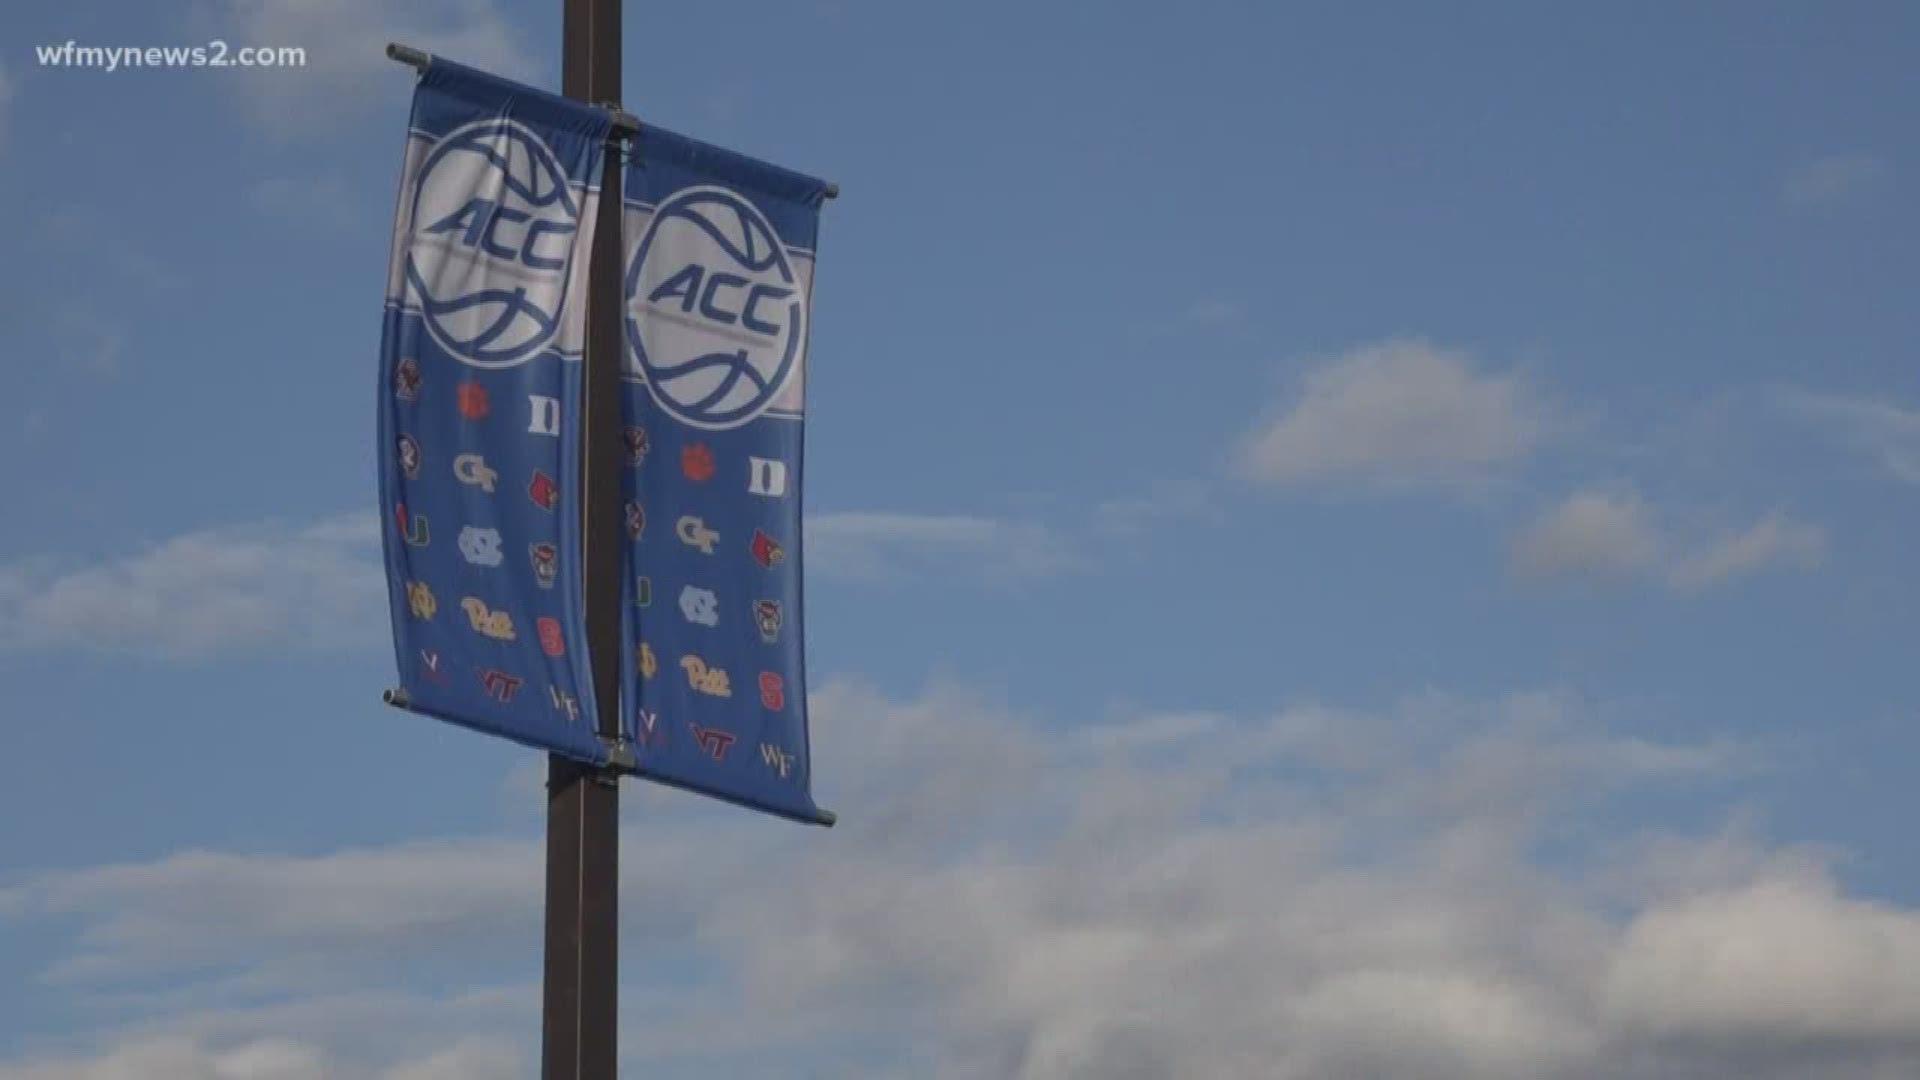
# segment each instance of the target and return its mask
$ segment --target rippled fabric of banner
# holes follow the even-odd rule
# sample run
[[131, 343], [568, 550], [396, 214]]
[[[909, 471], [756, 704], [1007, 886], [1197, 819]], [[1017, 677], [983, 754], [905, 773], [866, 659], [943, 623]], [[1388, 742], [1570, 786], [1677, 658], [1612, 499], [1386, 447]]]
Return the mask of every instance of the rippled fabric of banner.
[[804, 391], [810, 295], [823, 182], [651, 126], [643, 126], [626, 165], [625, 196], [627, 387], [625, 398], [626, 516], [630, 544], [624, 589], [623, 710], [641, 776], [810, 823], [832, 823], [811, 797], [802, 600], [801, 499]]
[[573, 487], [578, 474], [582, 331], [587, 260], [610, 121], [607, 112], [435, 58], [417, 84], [404, 159], [387, 288], [379, 397], [380, 499], [394, 641], [400, 681], [396, 705], [590, 763], [605, 763], [609, 754], [597, 735], [582, 612], [580, 510]]

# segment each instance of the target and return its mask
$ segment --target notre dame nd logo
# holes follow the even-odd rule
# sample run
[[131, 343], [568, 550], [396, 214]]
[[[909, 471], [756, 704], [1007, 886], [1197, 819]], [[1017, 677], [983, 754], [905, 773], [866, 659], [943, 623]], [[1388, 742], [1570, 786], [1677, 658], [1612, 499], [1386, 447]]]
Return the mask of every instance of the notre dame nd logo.
[[778, 400], [802, 366], [806, 335], [807, 281], [767, 219], [753, 202], [726, 188], [708, 185], [684, 188], [660, 202], [629, 265], [626, 282], [628, 342], [656, 404], [680, 421], [698, 428], [727, 429], [753, 421]]

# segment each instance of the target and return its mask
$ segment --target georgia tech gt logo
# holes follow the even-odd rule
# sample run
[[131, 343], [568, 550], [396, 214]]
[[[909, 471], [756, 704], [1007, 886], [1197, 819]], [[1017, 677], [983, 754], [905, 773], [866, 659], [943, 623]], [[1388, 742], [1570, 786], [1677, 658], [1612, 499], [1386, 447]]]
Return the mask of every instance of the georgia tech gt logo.
[[441, 137], [422, 164], [411, 204], [412, 235], [406, 240], [406, 280], [432, 338], [459, 361], [481, 368], [504, 368], [524, 363], [554, 342], [566, 301], [580, 208], [566, 174], [550, 149], [531, 129], [511, 119], [493, 118], [467, 124]]
[[462, 607], [469, 619], [473, 630], [495, 640], [510, 641], [515, 640], [515, 633], [511, 617], [507, 612], [490, 610], [486, 604], [478, 598], [469, 597], [462, 600]]
[[721, 668], [708, 666], [702, 657], [695, 655], [683, 656], [680, 663], [687, 676], [691, 689], [697, 692], [719, 697], [731, 697], [731, 688], [727, 672]]
[[455, 458], [452, 465], [455, 476], [461, 483], [478, 487], [486, 494], [494, 493], [499, 474], [487, 465], [483, 456], [476, 453], [462, 453]]
[[707, 185], [681, 189], [658, 204], [629, 266], [626, 278], [628, 342], [654, 400], [667, 412], [692, 427], [730, 429], [755, 419], [779, 398], [803, 363], [807, 283], [769, 221], [753, 202], [726, 188]]
[[715, 544], [720, 540], [720, 534], [707, 527], [703, 519], [697, 516], [687, 515], [678, 520], [676, 530], [679, 539], [684, 543], [699, 550], [702, 554], [711, 555]]

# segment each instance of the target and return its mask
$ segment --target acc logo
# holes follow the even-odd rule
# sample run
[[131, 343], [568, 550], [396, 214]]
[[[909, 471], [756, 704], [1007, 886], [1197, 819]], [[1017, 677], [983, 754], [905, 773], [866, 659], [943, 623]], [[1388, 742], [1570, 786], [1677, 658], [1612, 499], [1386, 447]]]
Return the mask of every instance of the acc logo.
[[494, 492], [498, 476], [496, 471], [487, 466], [483, 457], [474, 453], [462, 453], [453, 460], [453, 470], [457, 479], [464, 484], [480, 487], [483, 492], [490, 494]]
[[783, 620], [782, 606], [779, 601], [762, 599], [754, 603], [754, 619], [760, 635], [765, 643], [777, 643]]
[[643, 642], [638, 645], [635, 655], [637, 667], [643, 679], [649, 680], [654, 677], [658, 668], [656, 656], [648, 643]]
[[769, 222], [753, 203], [724, 187], [699, 186], [682, 189], [659, 204], [629, 266], [626, 280], [628, 341], [653, 398], [665, 411], [691, 426], [710, 429], [732, 428], [753, 420], [774, 403], [804, 361], [806, 293], [795, 264]]
[[779, 674], [763, 671], [759, 676], [760, 699], [764, 707], [772, 711], [781, 711], [784, 707], [784, 681]]
[[476, 598], [469, 597], [462, 600], [462, 606], [470, 621], [473, 630], [493, 639], [507, 641], [515, 640], [515, 631], [509, 614], [504, 611], [491, 611], [484, 602]]
[[680, 606], [684, 616], [689, 622], [710, 627], [716, 626], [719, 620], [718, 602], [715, 593], [711, 590], [688, 585], [684, 587], [680, 597]]
[[709, 528], [700, 517], [689, 515], [680, 518], [677, 523], [677, 535], [682, 542], [699, 550], [704, 554], [711, 555], [714, 545], [720, 540], [720, 534]]
[[468, 563], [486, 567], [497, 567], [504, 560], [500, 550], [501, 538], [498, 529], [467, 526], [462, 529], [457, 543]]
[[410, 358], [399, 360], [395, 373], [395, 392], [397, 400], [407, 403], [415, 402], [422, 380], [417, 360]]
[[406, 586], [410, 611], [414, 617], [425, 620], [432, 619], [437, 610], [437, 600], [427, 584], [420, 582], [408, 582]]
[[417, 478], [420, 464], [420, 451], [417, 443], [411, 435], [401, 434], [397, 442], [397, 453], [399, 465], [404, 475], [409, 479]]
[[554, 545], [547, 542], [535, 542], [528, 547], [537, 584], [542, 588], [550, 588], [554, 585], [557, 575], [557, 553]]
[[731, 689], [727, 672], [722, 668], [708, 666], [702, 657], [695, 655], [687, 655], [682, 658], [680, 662], [687, 675], [690, 687], [695, 691], [717, 697], [731, 697]]
[[565, 302], [580, 208], [555, 155], [534, 132], [513, 120], [496, 118], [467, 124], [443, 136], [423, 163], [412, 205], [413, 230], [406, 262], [407, 280], [420, 305], [426, 327], [438, 343], [462, 362], [487, 369], [520, 365], [552, 343]]

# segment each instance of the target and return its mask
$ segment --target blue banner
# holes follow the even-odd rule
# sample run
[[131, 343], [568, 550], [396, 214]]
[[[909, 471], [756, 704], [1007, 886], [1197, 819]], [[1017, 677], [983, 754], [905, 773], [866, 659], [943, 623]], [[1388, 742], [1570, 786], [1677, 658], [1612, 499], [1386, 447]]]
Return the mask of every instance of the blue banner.
[[622, 710], [641, 776], [814, 824], [833, 821], [811, 798], [802, 608], [801, 495], [805, 361], [815, 242], [825, 183], [648, 125], [641, 129], [628, 159], [625, 183], [627, 387], [624, 405], [629, 466], [625, 487], [629, 543], [625, 595]]
[[590, 763], [605, 763], [609, 756], [597, 734], [582, 611], [578, 427], [586, 270], [610, 119], [607, 112], [435, 58], [416, 87], [395, 223], [383, 334], [379, 416], [380, 489], [386, 566], [403, 707]]

